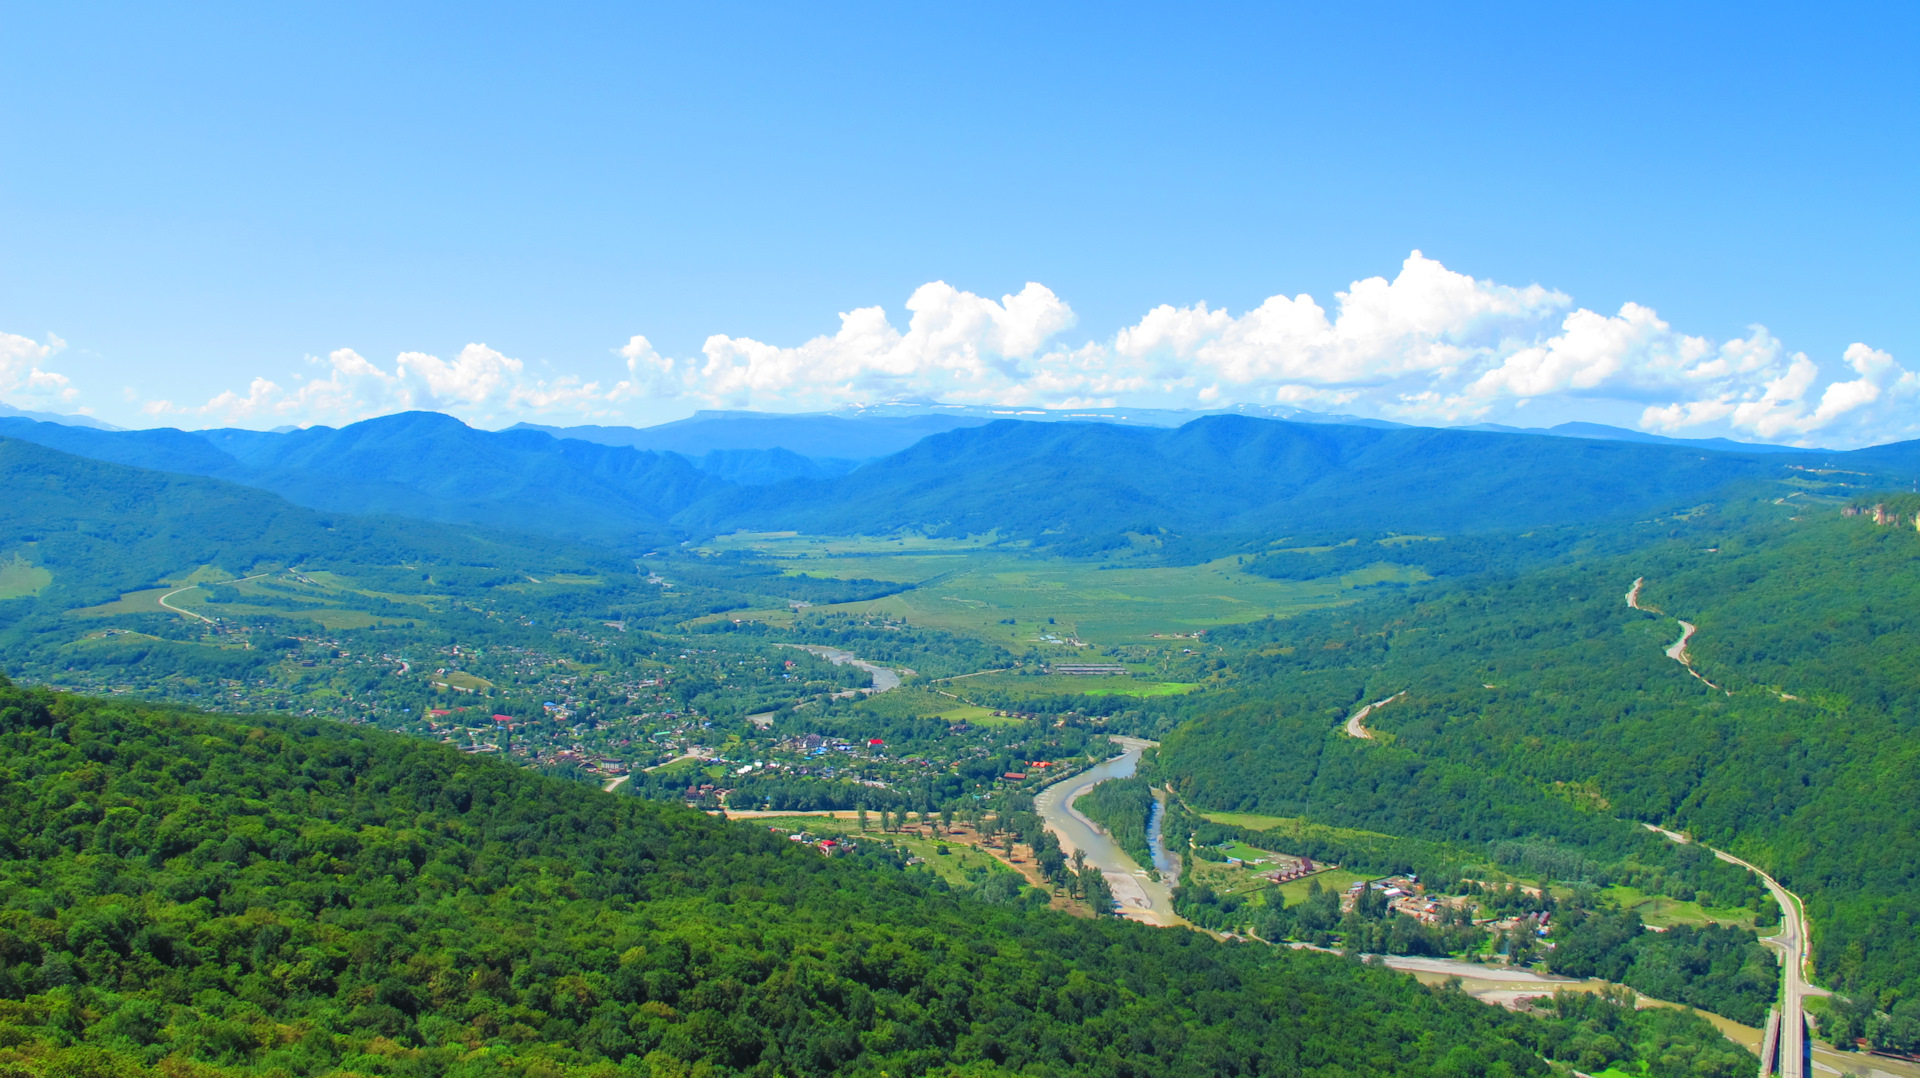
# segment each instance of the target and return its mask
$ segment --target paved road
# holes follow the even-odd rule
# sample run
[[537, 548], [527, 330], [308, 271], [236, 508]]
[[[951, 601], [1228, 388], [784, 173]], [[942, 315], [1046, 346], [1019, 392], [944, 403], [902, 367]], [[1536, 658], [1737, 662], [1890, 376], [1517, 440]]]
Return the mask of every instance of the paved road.
[[[1803, 1065], [1807, 1049], [1803, 1000], [1808, 994], [1819, 991], [1806, 984], [1810, 937], [1801, 901], [1764, 871], [1740, 858], [1712, 847], [1706, 847], [1719, 859], [1748, 869], [1761, 879], [1782, 911], [1781, 931], [1761, 941], [1780, 950], [1783, 982], [1781, 1005], [1780, 1067], [1777, 1073], [1785, 1078], [1809, 1078]], [[1688, 843], [1686, 836], [1648, 824], [1647, 828], [1679, 843]]]
[[1806, 978], [1810, 939], [1803, 907], [1798, 897], [1784, 889], [1771, 876], [1749, 863], [1716, 848], [1714, 853], [1719, 859], [1745, 867], [1760, 877], [1783, 911], [1780, 931], [1764, 941], [1777, 947], [1781, 952], [1783, 975], [1782, 1015], [1779, 1074], [1787, 1078], [1809, 1078], [1803, 1064], [1807, 1051], [1804, 999], [1809, 989]]
[[1362, 725], [1363, 720], [1374, 710], [1405, 695], [1405, 689], [1390, 697], [1361, 707], [1345, 723], [1345, 733], [1352, 738], [1373, 739], [1373, 733]]
[[[168, 601], [175, 596], [200, 587], [198, 583], [168, 592], [157, 600], [159, 605], [168, 610], [211, 624], [215, 624], [214, 620], [192, 611], [174, 605]], [[260, 578], [271, 574], [262, 573], [247, 577], [221, 582], [225, 584], [233, 584]]]
[[[1729, 697], [1732, 693], [1706, 678], [1693, 665], [1687, 651], [1688, 644], [1697, 631], [1697, 626], [1684, 620], [1676, 619], [1682, 630], [1682, 634], [1677, 641], [1666, 649], [1665, 655], [1679, 663], [1694, 677], [1711, 688], [1725, 692]], [[1660, 613], [1639, 605], [1638, 598], [1644, 583], [1644, 577], [1636, 579], [1624, 598], [1630, 608], [1647, 612]]]

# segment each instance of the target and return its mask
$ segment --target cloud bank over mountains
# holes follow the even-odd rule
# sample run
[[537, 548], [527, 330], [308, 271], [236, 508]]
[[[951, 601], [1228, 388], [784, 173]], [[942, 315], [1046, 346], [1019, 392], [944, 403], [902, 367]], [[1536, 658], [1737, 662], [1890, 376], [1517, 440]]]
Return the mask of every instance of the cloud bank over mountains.
[[[1239, 403], [1280, 404], [1437, 426], [1489, 422], [1529, 425], [1582, 417], [1677, 436], [1714, 436], [1843, 447], [1920, 437], [1920, 377], [1884, 352], [1856, 342], [1835, 363], [1790, 352], [1762, 326], [1725, 342], [1678, 332], [1649, 307], [1630, 302], [1611, 315], [1577, 306], [1570, 295], [1538, 285], [1515, 287], [1460, 274], [1415, 250], [1394, 277], [1359, 280], [1324, 306], [1309, 295], [1277, 295], [1240, 315], [1204, 304], [1159, 306], [1105, 340], [1073, 339], [1076, 316], [1066, 301], [1038, 282], [996, 300], [933, 281], [908, 297], [903, 328], [878, 305], [841, 314], [839, 330], [792, 346], [714, 334], [695, 355], [666, 356], [639, 334], [611, 351], [605, 374], [542, 377], [485, 344], [470, 344], [451, 360], [409, 351], [384, 367], [345, 347], [310, 361], [318, 372], [281, 383], [262, 377], [197, 406], [157, 400], [143, 406], [153, 420], [198, 426], [342, 423], [412, 407], [445, 411], [482, 425], [520, 420], [622, 422], [705, 406], [793, 411], [903, 399], [1066, 407], [1133, 406], [1210, 408]], [[58, 346], [0, 334], [0, 392], [73, 395], [63, 376], [42, 368]]]

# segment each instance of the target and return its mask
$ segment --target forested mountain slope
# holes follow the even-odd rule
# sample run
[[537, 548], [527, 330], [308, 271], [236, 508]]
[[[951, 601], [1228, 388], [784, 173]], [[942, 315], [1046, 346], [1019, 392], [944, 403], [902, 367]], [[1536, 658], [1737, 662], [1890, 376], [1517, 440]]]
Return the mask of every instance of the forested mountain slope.
[[397, 515], [436, 521], [479, 524], [601, 542], [643, 550], [666, 539], [668, 518], [702, 495], [729, 485], [680, 456], [556, 439], [536, 431], [486, 432], [439, 413], [413, 412], [384, 417], [338, 429], [319, 427], [285, 433], [221, 430], [190, 434], [174, 430], [98, 431], [20, 420], [0, 420], [0, 432], [94, 459], [158, 470], [220, 478], [272, 491], [299, 505], [330, 512]]
[[[1920, 895], [1920, 613], [1920, 541], [1910, 511], [1892, 528], [1828, 505], [1799, 508], [1762, 498], [1662, 523], [1643, 549], [1520, 574], [1438, 585], [1341, 611], [1217, 631], [1211, 638], [1225, 649], [1225, 691], [1164, 740], [1161, 769], [1194, 805], [1310, 819], [1418, 838], [1480, 844], [1521, 842], [1541, 874], [1566, 879], [1607, 875], [1610, 863], [1648, 858], [1627, 819], [1685, 830], [1757, 862], [1806, 898], [1814, 926], [1818, 974], [1850, 992], [1920, 994]], [[1366, 718], [1377, 740], [1348, 738], [1341, 724], [1358, 704], [1404, 694]], [[1685, 651], [1699, 676], [1666, 654], [1680, 635], [1679, 617], [1698, 626]], [[1628, 608], [1624, 593], [1643, 576], [1642, 611]]]
[[879, 852], [830, 860], [755, 828], [535, 775], [436, 745], [317, 721], [216, 718], [0, 687], [0, 1064], [20, 1073], [108, 1075], [165, 1062], [165, 1074], [706, 1074], [1163, 1075], [1546, 1074], [1540, 1051], [1595, 1067], [1644, 1059], [1652, 1075], [1734, 1075], [1752, 1065], [1693, 1016], [1574, 998], [1560, 1018], [1519, 1016], [1333, 956], [1216, 943], [1198, 934], [1070, 917], [946, 893], [932, 874], [902, 869]]
[[482, 432], [439, 413], [411, 412], [361, 422], [342, 429], [316, 428], [265, 438], [246, 432], [206, 432], [208, 442], [233, 454], [249, 471], [247, 480], [306, 506], [357, 513], [388, 513], [619, 541], [660, 534], [664, 520], [717, 483], [681, 457], [554, 438], [539, 432]]
[[993, 416], [929, 414], [851, 417], [827, 413], [781, 415], [748, 412], [702, 411], [689, 418], [644, 428], [597, 426], [554, 427], [523, 423], [509, 429], [539, 430], [563, 438], [701, 457], [710, 453], [749, 450], [782, 450], [806, 457], [861, 460], [885, 456], [902, 450], [929, 435], [995, 421]]
[[[1129, 532], [1204, 537], [1210, 558], [1240, 540], [1334, 529], [1444, 533], [1517, 531], [1536, 526], [1640, 518], [1655, 510], [1707, 500], [1734, 482], [1790, 476], [1795, 468], [1835, 467], [1894, 480], [1920, 474], [1920, 450], [1890, 445], [1852, 454], [1704, 452], [1690, 446], [1491, 432], [1293, 422], [1236, 415], [1208, 416], [1173, 429], [1092, 422], [997, 422], [934, 434], [845, 475], [864, 443], [852, 436], [830, 459], [815, 460], [780, 448], [750, 447], [689, 457], [550, 435], [538, 429], [480, 432], [444, 415], [416, 411], [350, 425], [279, 433], [244, 431], [102, 431], [0, 419], [0, 432], [97, 459], [226, 479], [268, 489], [309, 508], [490, 525], [609, 544], [638, 554], [686, 535], [745, 529], [852, 535], [914, 530], [950, 535], [994, 533], [1068, 552], [1092, 552], [1127, 545]], [[794, 422], [839, 424], [856, 434], [881, 421], [796, 416]]]
[[1170, 430], [1092, 424], [1053, 425], [1006, 422], [934, 436], [841, 479], [718, 493], [680, 515], [685, 524], [720, 529], [778, 527], [828, 535], [919, 527], [947, 534], [999, 533], [1066, 547], [1120, 543], [1126, 531], [1265, 534], [1345, 528], [1440, 532], [1518, 530], [1540, 525], [1635, 517], [1700, 500], [1739, 480], [1782, 475], [1788, 458], [1705, 453], [1685, 447], [1424, 428], [1382, 429], [1216, 415]]
[[[115, 465], [9, 439], [0, 440], [0, 556], [19, 558], [50, 574], [50, 581], [32, 595], [42, 608], [56, 610], [111, 601], [125, 591], [154, 586], [173, 574], [216, 565], [238, 576], [257, 564], [322, 566], [343, 563], [394, 565], [411, 562], [504, 566], [567, 564], [578, 567], [627, 567], [623, 561], [602, 551], [535, 537], [445, 528], [403, 518], [365, 518], [306, 509], [268, 492], [227, 482]], [[12, 614], [22, 613], [16, 594]]]

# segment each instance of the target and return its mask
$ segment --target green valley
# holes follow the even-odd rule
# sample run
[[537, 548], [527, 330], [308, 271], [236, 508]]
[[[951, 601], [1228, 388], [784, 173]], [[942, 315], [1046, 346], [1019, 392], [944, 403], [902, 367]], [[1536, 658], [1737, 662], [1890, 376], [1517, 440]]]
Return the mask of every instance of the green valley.
[[[1086, 549], [983, 534], [742, 532], [644, 548], [302, 509], [250, 488], [150, 473], [0, 442], [28, 483], [0, 522], [22, 589], [0, 605], [0, 657], [24, 681], [239, 714], [275, 711], [303, 716], [299, 739], [390, 730], [472, 766], [520, 765], [586, 798], [768, 813], [842, 811], [994, 829], [1019, 838], [1033, 876], [1018, 886], [927, 839], [877, 841], [844, 872], [925, 871], [930, 890], [988, 888], [1016, 922], [1050, 904], [1105, 923], [1111, 885], [1067, 855], [1034, 812], [1035, 793], [1108, 754], [1110, 734], [1158, 739], [1135, 778], [1099, 784], [1079, 804], [1144, 865], [1154, 819], [1180, 862], [1172, 901], [1187, 923], [1249, 941], [1505, 964], [1617, 984], [1752, 1025], [1762, 1022], [1779, 977], [1758, 937], [1774, 931], [1779, 913], [1753, 875], [1642, 827], [1681, 829], [1766, 867], [1807, 900], [1817, 978], [1842, 994], [1822, 1032], [1900, 1045], [1904, 1001], [1920, 994], [1920, 950], [1896, 928], [1915, 915], [1901, 881], [1920, 869], [1899, 793], [1911, 750], [1906, 608], [1920, 538], [1874, 519], [1912, 520], [1920, 505], [1861, 496], [1858, 477], [1752, 481], [1646, 519], [1573, 522], [1514, 531], [1178, 533], [1142, 525], [1122, 543]], [[340, 1018], [297, 1066], [168, 1041], [166, 1050], [223, 1066], [331, 1068], [444, 1071], [453, 1041], [419, 1023], [435, 1006], [417, 1005], [378, 1048], [339, 1041], [365, 1022]], [[1717, 1074], [1733, 1065], [1724, 1043], [1679, 1024], [1613, 1038], [1617, 1060]], [[608, 1062], [762, 1067], [718, 1043], [638, 1039], [598, 1050]], [[489, 1024], [465, 1017], [464, 1050], [575, 1042], [583, 1026]], [[1534, 1021], [1633, 1022], [1569, 999], [1537, 1007]], [[1558, 1060], [1550, 1033], [1507, 1034], [1534, 1056]], [[1683, 618], [1694, 627], [1680, 662], [1669, 656]], [[1073, 1047], [1059, 1073], [1101, 1066]], [[1365, 734], [1350, 737], [1348, 719], [1366, 702]], [[941, 1054], [953, 1067], [1005, 1061]], [[900, 1043], [957, 1045], [922, 1031]], [[313, 1030], [312, 1016], [271, 1021]]]

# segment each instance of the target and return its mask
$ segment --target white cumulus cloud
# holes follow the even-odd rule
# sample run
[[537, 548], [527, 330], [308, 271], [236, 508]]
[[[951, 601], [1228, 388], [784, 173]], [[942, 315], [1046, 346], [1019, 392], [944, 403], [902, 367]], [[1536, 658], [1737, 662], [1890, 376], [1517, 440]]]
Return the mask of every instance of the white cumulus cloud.
[[348, 348], [334, 350], [323, 360], [309, 356], [309, 362], [324, 367], [322, 376], [298, 379], [291, 389], [263, 377], [254, 378], [245, 394], [226, 390], [199, 406], [181, 406], [165, 400], [149, 401], [144, 410], [154, 417], [187, 416], [211, 424], [345, 423], [406, 410], [439, 410], [481, 423], [506, 421], [558, 411], [569, 415], [614, 416], [613, 403], [597, 382], [584, 382], [571, 374], [548, 379], [527, 376], [524, 362], [482, 344], [467, 344], [451, 361], [423, 352], [401, 352], [389, 371]]
[[50, 332], [43, 343], [24, 336], [0, 332], [0, 394], [44, 406], [65, 405], [79, 397], [78, 391], [64, 374], [46, 369], [48, 360], [66, 348], [66, 342]]
[[[1235, 404], [1276, 404], [1434, 424], [1493, 422], [1530, 426], [1581, 418], [1688, 436], [1716, 435], [1841, 447], [1919, 436], [1916, 376], [1885, 351], [1855, 343], [1833, 364], [1790, 352], [1761, 325], [1722, 340], [1676, 330], [1650, 306], [1630, 301], [1611, 314], [1581, 307], [1567, 294], [1539, 284], [1511, 285], [1472, 277], [1414, 250], [1393, 275], [1358, 280], [1323, 304], [1308, 294], [1276, 295], [1241, 314], [1207, 304], [1159, 305], [1106, 337], [1068, 339], [1077, 319], [1069, 303], [1038, 282], [994, 300], [936, 280], [906, 298], [904, 324], [876, 305], [841, 313], [837, 330], [793, 345], [714, 333], [694, 355], [669, 355], [638, 333], [613, 350], [598, 375], [537, 376], [521, 361], [476, 343], [449, 359], [408, 351], [384, 367], [347, 348], [329, 353], [316, 376], [284, 385], [263, 377], [194, 408], [151, 402], [153, 414], [191, 416], [209, 422], [343, 422], [407, 408], [441, 409], [478, 423], [540, 417], [555, 421], [625, 422], [703, 406], [792, 411], [903, 399], [1066, 407], [1126, 405], [1208, 409]], [[14, 377], [25, 348], [44, 348], [22, 338], [4, 338], [0, 376]]]

